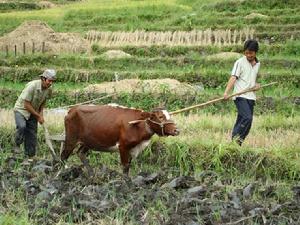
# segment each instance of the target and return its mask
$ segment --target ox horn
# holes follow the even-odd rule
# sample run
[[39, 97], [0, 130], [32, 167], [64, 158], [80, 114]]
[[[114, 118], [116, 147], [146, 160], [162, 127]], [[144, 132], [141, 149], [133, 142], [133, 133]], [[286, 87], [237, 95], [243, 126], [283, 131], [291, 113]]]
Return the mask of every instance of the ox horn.
[[131, 125], [133, 125], [143, 121], [146, 121], [144, 120], [135, 120], [127, 122]]

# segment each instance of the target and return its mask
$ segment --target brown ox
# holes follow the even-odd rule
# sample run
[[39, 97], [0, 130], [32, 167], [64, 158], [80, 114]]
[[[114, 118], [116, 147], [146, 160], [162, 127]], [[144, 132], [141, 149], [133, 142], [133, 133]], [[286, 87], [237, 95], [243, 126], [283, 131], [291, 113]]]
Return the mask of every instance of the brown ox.
[[136, 157], [149, 143], [151, 137], [155, 134], [161, 136], [176, 135], [180, 134], [174, 122], [170, 118], [169, 113], [165, 110], [156, 110], [152, 112], [145, 112], [141, 110], [127, 108], [115, 105], [104, 105], [102, 106], [77, 106], [70, 109], [67, 116], [65, 118], [65, 128], [66, 134], [65, 147], [61, 154], [61, 159], [66, 160], [78, 144], [79, 146], [78, 155], [85, 167], [88, 169], [89, 175], [92, 175], [92, 170], [88, 163], [85, 153], [90, 149], [93, 149], [99, 151], [111, 152], [119, 150], [124, 173], [128, 174], [130, 165], [131, 159]]

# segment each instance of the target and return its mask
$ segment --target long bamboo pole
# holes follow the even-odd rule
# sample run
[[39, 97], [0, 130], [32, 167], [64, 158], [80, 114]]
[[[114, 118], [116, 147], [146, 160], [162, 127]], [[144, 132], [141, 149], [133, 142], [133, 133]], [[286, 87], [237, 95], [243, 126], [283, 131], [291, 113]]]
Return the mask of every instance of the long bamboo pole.
[[[203, 103], [188, 107], [178, 110], [171, 112], [168, 114], [172, 115], [184, 112], [189, 111], [196, 108], [200, 108], [220, 101], [225, 100], [224, 97], [222, 97]], [[233, 94], [228, 97], [228, 99], [233, 97], [236, 96], [249, 92], [254, 91], [258, 91], [253, 87], [237, 93]], [[259, 86], [262, 88], [270, 86], [275, 84], [278, 82], [271, 82], [271, 83]]]

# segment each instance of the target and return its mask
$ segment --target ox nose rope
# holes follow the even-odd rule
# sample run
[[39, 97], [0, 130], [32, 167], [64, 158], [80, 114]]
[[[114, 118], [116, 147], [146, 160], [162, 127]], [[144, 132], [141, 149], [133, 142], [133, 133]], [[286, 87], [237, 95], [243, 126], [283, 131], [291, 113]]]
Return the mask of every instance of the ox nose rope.
[[150, 122], [160, 126], [161, 130], [162, 136], [165, 136], [164, 131], [164, 126], [167, 124], [176, 124], [172, 121], [160, 122], [162, 121], [158, 122], [154, 121], [148, 118], [146, 121], [150, 121]]

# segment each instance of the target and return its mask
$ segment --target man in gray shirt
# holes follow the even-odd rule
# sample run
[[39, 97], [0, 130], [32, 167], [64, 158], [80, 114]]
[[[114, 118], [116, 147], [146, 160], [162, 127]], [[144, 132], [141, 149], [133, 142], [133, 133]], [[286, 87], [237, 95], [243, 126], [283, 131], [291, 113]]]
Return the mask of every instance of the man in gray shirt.
[[51, 69], [46, 69], [40, 77], [40, 80], [34, 80], [28, 83], [15, 103], [14, 110], [16, 126], [15, 146], [14, 150], [16, 153], [20, 151], [20, 146], [24, 141], [24, 153], [26, 157], [31, 157], [35, 156], [36, 152], [37, 134], [37, 122], [44, 124], [43, 110], [46, 100], [50, 98], [52, 94], [52, 90], [51, 86], [56, 78], [56, 74], [55, 70]]
[[[244, 56], [236, 61], [232, 70], [231, 76], [229, 80], [226, 88], [224, 94], [224, 99], [228, 99], [229, 94], [230, 90], [234, 87], [233, 93], [237, 93], [245, 90], [251, 88], [259, 89], [260, 85], [256, 83], [256, 80], [260, 66], [260, 63], [256, 57], [256, 54], [259, 48], [258, 42], [255, 40], [247, 40], [244, 45]], [[233, 99], [237, 109], [238, 113], [237, 119], [232, 132], [232, 139], [236, 141], [241, 146], [249, 132], [252, 124], [253, 116], [253, 111], [255, 103], [256, 97], [255, 92], [253, 91], [238, 96]]]

